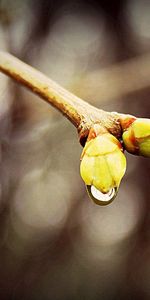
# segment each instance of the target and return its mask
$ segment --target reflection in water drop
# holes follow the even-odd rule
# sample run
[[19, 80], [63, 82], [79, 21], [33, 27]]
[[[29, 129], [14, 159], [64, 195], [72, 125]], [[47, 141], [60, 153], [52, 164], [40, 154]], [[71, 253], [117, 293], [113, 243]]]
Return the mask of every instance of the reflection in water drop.
[[87, 185], [87, 190], [90, 197], [96, 204], [104, 206], [102, 205], [106, 205], [109, 204], [113, 201], [117, 194], [117, 188], [113, 188], [107, 193], [103, 193], [93, 186]]

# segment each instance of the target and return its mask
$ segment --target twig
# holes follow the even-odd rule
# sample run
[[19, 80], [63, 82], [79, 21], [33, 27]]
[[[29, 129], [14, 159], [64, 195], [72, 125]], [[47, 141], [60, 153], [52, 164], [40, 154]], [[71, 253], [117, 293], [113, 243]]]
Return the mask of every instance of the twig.
[[28, 65], [24, 63], [10, 54], [5, 52], [0, 51], [0, 70], [4, 73], [9, 76], [17, 82], [26, 87], [34, 93], [38, 95], [57, 109], [70, 120], [77, 129], [78, 130], [81, 144], [83, 144], [93, 123], [98, 123], [102, 126], [102, 130], [107, 130], [117, 137], [121, 137], [122, 129], [120, 119], [123, 115], [113, 112], [106, 112], [95, 107], [91, 105], [79, 98], [74, 95], [62, 87], [40, 72]]

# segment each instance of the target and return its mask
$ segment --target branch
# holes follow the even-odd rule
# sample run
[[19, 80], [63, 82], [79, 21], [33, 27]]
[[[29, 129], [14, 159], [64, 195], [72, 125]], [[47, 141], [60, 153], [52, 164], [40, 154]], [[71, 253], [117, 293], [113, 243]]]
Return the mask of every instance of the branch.
[[78, 130], [81, 144], [83, 144], [85, 139], [86, 138], [93, 123], [99, 123], [103, 128], [119, 138], [122, 132], [120, 121], [120, 115], [116, 113], [106, 112], [102, 110], [98, 109], [79, 98], [74, 95], [40, 72], [8, 53], [0, 51], [0, 70], [14, 80], [42, 98], [47, 102], [57, 109], [65, 116], [69, 119]]
[[[133, 116], [123, 114], [119, 114], [115, 112], [108, 112], [98, 109], [75, 96], [41, 73], [18, 59], [7, 53], [0, 51], [0, 70], [9, 76], [17, 82], [21, 84], [42, 98], [56, 108], [72, 122], [79, 132], [80, 142], [83, 146], [85, 144], [81, 158], [80, 173], [87, 187], [90, 196], [97, 204], [105, 205], [111, 202], [116, 195], [122, 178], [126, 169], [126, 160], [123, 151], [124, 149], [133, 154], [150, 157], [150, 119], [137, 119]], [[123, 140], [124, 145], [121, 144], [114, 136]], [[102, 196], [106, 196], [105, 200], [102, 200]]]

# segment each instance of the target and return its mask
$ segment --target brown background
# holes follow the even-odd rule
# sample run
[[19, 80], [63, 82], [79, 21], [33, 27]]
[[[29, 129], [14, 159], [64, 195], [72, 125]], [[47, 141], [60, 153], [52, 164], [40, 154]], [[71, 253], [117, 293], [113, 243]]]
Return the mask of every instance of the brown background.
[[[79, 166], [81, 149], [75, 129], [65, 118], [37, 97], [19, 86], [3, 75], [0, 75], [0, 157], [1, 161], [0, 188], [0, 299], [65, 300], [93, 300], [138, 299], [146, 300], [150, 298], [150, 240], [149, 231], [150, 187], [149, 183], [150, 173], [150, 160], [127, 155], [128, 167], [116, 199], [109, 207], [100, 207], [93, 204], [89, 199], [79, 173]], [[0, 0], [0, 48], [10, 52], [43, 72], [74, 93], [104, 110], [125, 112], [142, 117], [150, 117], [149, 88], [131, 94], [122, 92], [132, 78], [132, 74], [128, 73], [123, 85], [115, 84], [114, 66], [133, 58], [146, 55], [150, 50], [150, 1], [70, 1], [34, 0], [22, 1]], [[109, 70], [109, 80], [103, 80], [103, 69]], [[110, 80], [112, 82], [110, 94], [109, 84]]]

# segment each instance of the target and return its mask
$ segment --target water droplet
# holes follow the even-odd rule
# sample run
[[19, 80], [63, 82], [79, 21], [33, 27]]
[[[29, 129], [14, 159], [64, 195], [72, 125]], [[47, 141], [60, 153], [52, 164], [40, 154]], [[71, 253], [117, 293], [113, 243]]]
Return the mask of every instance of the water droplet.
[[102, 206], [105, 205], [109, 204], [113, 201], [117, 194], [117, 188], [113, 187], [115, 188], [110, 189], [108, 193], [103, 193], [96, 188], [92, 185], [87, 185], [87, 190], [90, 197], [95, 203]]

